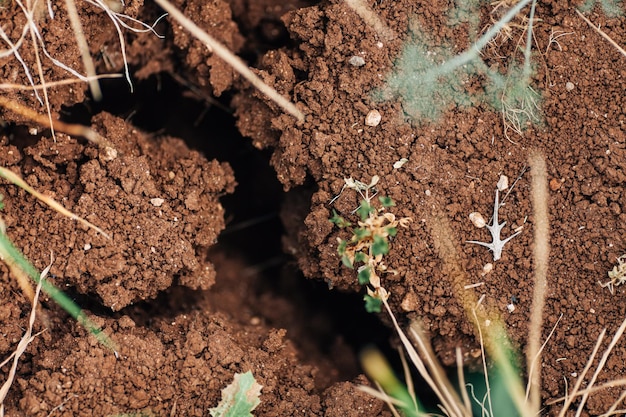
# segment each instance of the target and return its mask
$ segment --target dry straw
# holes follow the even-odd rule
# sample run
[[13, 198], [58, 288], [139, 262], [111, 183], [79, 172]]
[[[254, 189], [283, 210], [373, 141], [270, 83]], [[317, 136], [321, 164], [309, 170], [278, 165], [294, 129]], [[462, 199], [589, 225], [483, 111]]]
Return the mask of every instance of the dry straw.
[[253, 86], [266, 95], [277, 104], [285, 111], [295, 117], [300, 121], [304, 121], [304, 114], [292, 103], [279, 94], [276, 90], [263, 82], [243, 61], [224, 46], [203, 30], [181, 12], [171, 3], [167, 0], [155, 0], [157, 4], [163, 8], [175, 20], [195, 37], [207, 46], [214, 53], [230, 65], [253, 85]]
[[534, 367], [535, 363], [541, 363], [541, 336], [543, 324], [543, 312], [545, 304], [545, 297], [547, 290], [547, 274], [550, 248], [549, 239], [549, 225], [548, 208], [549, 196], [546, 163], [542, 154], [538, 152], [532, 152], [529, 157], [529, 163], [531, 170], [531, 199], [533, 207], [534, 221], [534, 246], [533, 250], [534, 268], [534, 285], [531, 309], [527, 355], [527, 367], [529, 371], [528, 389], [526, 394], [532, 409], [538, 410], [540, 405], [541, 377], [541, 366]]

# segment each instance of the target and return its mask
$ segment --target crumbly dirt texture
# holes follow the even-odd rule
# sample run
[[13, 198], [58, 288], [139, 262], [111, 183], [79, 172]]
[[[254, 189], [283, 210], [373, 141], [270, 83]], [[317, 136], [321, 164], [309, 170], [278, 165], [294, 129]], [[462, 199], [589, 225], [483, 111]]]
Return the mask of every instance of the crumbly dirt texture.
[[[376, 191], [395, 200], [394, 215], [413, 219], [392, 241], [385, 263], [399, 273], [381, 277], [399, 321], [421, 320], [442, 363], [453, 366], [455, 347], [461, 347], [469, 366], [475, 366], [479, 346], [455, 288], [479, 283], [472, 291], [502, 317], [513, 343], [522, 354], [526, 348], [533, 283], [533, 219], [527, 158], [532, 150], [545, 154], [550, 182], [550, 260], [542, 338], [555, 331], [544, 349], [542, 395], [546, 415], [557, 415], [560, 405], [546, 405], [574, 385], [603, 329], [612, 337], [626, 314], [626, 289], [618, 285], [613, 293], [599, 285], [626, 250], [626, 150], [624, 57], [576, 14], [577, 1], [538, 1], [533, 41], [535, 70], [531, 86], [541, 94], [542, 122], [528, 125], [521, 136], [504, 127], [501, 113], [482, 101], [444, 107], [437, 121], [417, 121], [406, 114], [410, 106], [396, 95], [379, 101], [373, 92], [384, 87], [408, 40], [421, 29], [434, 45], [453, 45], [456, 54], [471, 46], [470, 23], [451, 25], [450, 1], [380, 1], [368, 3], [396, 35], [391, 39], [378, 34], [341, 0], [323, 2], [254, 0], [174, 1], [189, 17], [232, 50], [244, 53], [263, 80], [296, 103], [307, 117], [302, 123], [282, 112], [167, 16], [153, 28], [157, 32], [133, 33], [123, 29], [127, 59], [136, 82], [167, 73], [200, 102], [218, 101], [234, 110], [237, 127], [259, 153], [272, 153], [269, 161], [287, 195], [281, 214], [283, 249], [308, 279], [325, 282], [330, 291], [362, 292], [354, 271], [341, 266], [336, 239], [350, 236], [327, 221], [334, 210], [354, 222], [360, 195], [344, 187], [346, 177], [368, 183], [374, 175], [380, 176]], [[104, 230], [110, 239], [54, 212], [15, 185], [0, 184], [7, 235], [40, 271], [54, 255], [50, 281], [69, 292], [118, 344], [117, 355], [100, 345], [45, 296], [36, 326], [39, 332], [22, 358], [5, 404], [6, 415], [113, 415], [127, 413], [206, 416], [236, 372], [251, 371], [263, 388], [257, 416], [389, 416], [383, 404], [355, 388], [368, 381], [358, 373], [355, 354], [337, 334], [325, 349], [316, 349], [295, 306], [299, 301], [257, 291], [267, 278], [230, 247], [219, 246], [228, 216], [219, 199], [237, 192], [238, 173], [225, 161], [206, 157], [177, 137], [143, 132], [128, 120], [103, 111], [90, 115], [90, 125], [117, 149], [115, 156], [80, 138], [57, 134], [9, 109], [0, 109], [0, 163], [23, 177], [33, 187]], [[52, 86], [46, 95], [29, 87], [41, 84], [30, 31], [22, 32], [27, 20], [17, 1], [7, 1], [0, 10], [3, 32], [15, 44], [22, 38], [18, 54], [0, 57], [1, 95], [45, 114], [48, 100], [53, 120], [65, 115], [65, 108], [83, 102], [91, 109], [85, 82]], [[34, 19], [42, 37], [37, 49], [84, 74], [63, 1], [36, 11]], [[103, 10], [85, 3], [78, 10], [99, 74], [125, 71], [116, 28]], [[8, 358], [23, 334], [30, 306], [5, 264], [1, 264], [0, 358]], [[491, 241], [487, 230], [474, 227], [467, 215], [477, 211], [490, 221], [496, 184], [502, 174], [514, 185], [501, 194], [500, 221], [507, 221], [502, 237], [523, 230], [505, 246], [502, 258], [494, 262], [490, 251], [467, 240]], [[480, 55], [487, 67], [504, 74], [526, 35], [513, 25], [510, 38], [500, 37]], [[619, 44], [626, 44], [626, 17], [607, 17], [599, 3], [585, 15]], [[622, 378], [625, 370], [626, 350], [621, 340], [595, 384]], [[155, 5], [131, 0], [120, 11], [151, 26], [162, 15]], [[586, 403], [584, 415], [602, 414], [620, 394], [618, 389], [595, 392]], [[42, 67], [46, 84], [75, 77], [43, 54]], [[485, 85], [480, 76], [470, 76], [458, 88], [477, 97]], [[483, 3], [476, 26], [482, 29], [491, 25], [493, 4]], [[365, 124], [372, 109], [383, 115], [379, 125]], [[207, 130], [207, 141], [233, 141]], [[245, 237], [263, 247], [267, 235]], [[442, 258], [456, 252], [455, 268]]]

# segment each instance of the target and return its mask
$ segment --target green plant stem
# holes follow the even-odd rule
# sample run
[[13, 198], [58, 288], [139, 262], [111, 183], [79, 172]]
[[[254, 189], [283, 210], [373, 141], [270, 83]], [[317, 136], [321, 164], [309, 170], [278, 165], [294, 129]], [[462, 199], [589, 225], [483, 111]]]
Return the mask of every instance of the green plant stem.
[[18, 267], [24, 271], [37, 284], [41, 282], [43, 291], [47, 294], [62, 308], [82, 325], [102, 344], [111, 350], [116, 351], [116, 345], [93, 321], [89, 319], [79, 306], [75, 303], [64, 293], [47, 280], [41, 281], [39, 272], [22, 254], [13, 244], [5, 233], [0, 233], [0, 258], [5, 259], [12, 259]]
[[420, 411], [420, 406], [416, 398], [412, 397], [407, 388], [396, 376], [391, 367], [383, 355], [376, 348], [370, 347], [363, 350], [360, 355], [363, 368], [366, 373], [371, 379], [379, 384], [387, 395], [396, 400], [399, 408], [404, 412], [407, 417], [417, 417], [424, 414]]

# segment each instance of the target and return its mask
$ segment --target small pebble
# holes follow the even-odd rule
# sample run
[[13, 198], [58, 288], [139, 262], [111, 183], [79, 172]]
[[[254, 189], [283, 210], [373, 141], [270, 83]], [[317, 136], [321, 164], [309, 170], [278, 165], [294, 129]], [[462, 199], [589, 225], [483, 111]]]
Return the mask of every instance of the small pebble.
[[92, 247], [92, 245], [88, 243], [87, 242], [84, 246], [84, 251], [87, 251], [91, 249]]
[[164, 202], [164, 199], [160, 198], [152, 198], [150, 201], [150, 203], [156, 207], [160, 207]]
[[469, 218], [472, 223], [478, 228], [482, 228], [486, 226], [486, 222], [484, 218], [481, 213], [477, 212], [473, 212], [469, 214]]
[[349, 64], [355, 67], [361, 67], [365, 65], [365, 61], [362, 57], [358, 56], [355, 55], [350, 58], [348, 62], [349, 62]]
[[400, 168], [409, 161], [408, 160], [407, 158], [401, 158], [401, 159], [397, 161], [393, 164], [393, 168], [395, 169], [399, 169]]
[[567, 82], [565, 86], [566, 90], [568, 91], [572, 91], [575, 87], [575, 85], [571, 82]]
[[379, 111], [377, 110], [371, 110], [367, 115], [365, 119], [365, 123], [367, 126], [371, 126], [373, 127], [378, 125], [381, 121], [382, 117]]
[[509, 303], [506, 307], [509, 313], [512, 313], [515, 309], [515, 305], [511, 303], [510, 305]]
[[497, 184], [497, 187], [499, 191], [502, 191], [508, 188], [508, 177], [504, 175], [501, 175]]
[[483, 276], [489, 273], [493, 270], [493, 265], [492, 263], [488, 263], [483, 266], [483, 270], [482, 274]]
[[555, 178], [552, 178], [549, 182], [549, 187], [552, 191], [556, 191], [561, 188], [562, 183], [563, 182]]

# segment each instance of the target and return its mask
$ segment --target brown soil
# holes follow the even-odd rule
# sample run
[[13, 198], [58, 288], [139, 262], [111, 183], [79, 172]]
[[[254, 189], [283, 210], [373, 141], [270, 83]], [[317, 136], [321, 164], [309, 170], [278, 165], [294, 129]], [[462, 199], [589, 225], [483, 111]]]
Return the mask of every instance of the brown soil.
[[[544, 351], [542, 396], [545, 403], [563, 395], [581, 372], [602, 328], [613, 334], [626, 313], [621, 286], [613, 294], [598, 284], [626, 250], [625, 192], [624, 57], [575, 14], [577, 2], [539, 1], [535, 31], [537, 72], [532, 85], [542, 94], [544, 122], [506, 140], [500, 113], [481, 103], [472, 107], [448, 106], [438, 121], [416, 123], [404, 115], [401, 100], [375, 101], [371, 91], [383, 85], [416, 21], [438, 46], [451, 42], [459, 53], [470, 45], [466, 26], [448, 26], [450, 2], [381, 1], [373, 3], [376, 12], [398, 36], [390, 41], [383, 40], [340, 0], [319, 3], [240, 0], [199, 2], [175, 1], [193, 20], [233, 50], [249, 58], [263, 78], [307, 114], [303, 124], [282, 113], [168, 17], [155, 26], [162, 39], [150, 33], [124, 35], [136, 93], [129, 97], [126, 81], [103, 81], [105, 103], [92, 103], [83, 84], [55, 86], [47, 91], [53, 118], [87, 121], [119, 151], [115, 158], [84, 141], [34, 125], [20, 115], [2, 109], [1, 164], [22, 175], [28, 183], [111, 234], [110, 240], [55, 213], [15, 186], [1, 185], [7, 234], [39, 270], [45, 268], [53, 252], [52, 281], [73, 296], [119, 345], [119, 358], [99, 344], [46, 297], [36, 328], [45, 331], [30, 344], [5, 404], [7, 415], [108, 415], [144, 412], [156, 415], [207, 415], [235, 373], [251, 370], [263, 389], [258, 416], [388, 416], [385, 406], [355, 388], [365, 382], [356, 365], [355, 348], [388, 334], [371, 330], [360, 305], [300, 282], [292, 258], [306, 277], [333, 289], [361, 295], [354, 271], [340, 266], [336, 237], [347, 237], [328, 221], [333, 209], [351, 219], [359, 197], [342, 186], [348, 177], [366, 182], [379, 175], [378, 193], [395, 199], [394, 214], [414, 219], [393, 241], [385, 262], [400, 273], [382, 277], [400, 321], [421, 318], [443, 363], [451, 366], [455, 347], [461, 346], [470, 361], [478, 346], [437, 246], [444, 239], [460, 254], [460, 264], [486, 303], [500, 311], [514, 344], [523, 352], [526, 342], [533, 282], [532, 256], [533, 222], [526, 167], [529, 150], [538, 149], [546, 155], [550, 179], [551, 258], [543, 334], [544, 338], [563, 315]], [[473, 210], [490, 216], [496, 183], [501, 174], [518, 180], [499, 213], [506, 222], [503, 238], [523, 224], [523, 232], [506, 245], [501, 259], [495, 263], [487, 249], [464, 241], [489, 239], [488, 231], [475, 228], [467, 217]], [[124, 71], [118, 37], [110, 18], [95, 6], [84, 4], [79, 11], [99, 73]], [[23, 334], [30, 306], [3, 264], [1, 278], [0, 358], [8, 357]], [[36, 13], [46, 51], [72, 68], [82, 68], [63, 3], [54, 3], [52, 20], [45, 7]], [[13, 56], [0, 59], [4, 95], [45, 113], [44, 94], [5, 85], [31, 85], [21, 63]], [[4, 32], [15, 43], [26, 21], [16, 1], [8, 1], [0, 11]], [[504, 69], [521, 33], [486, 48], [483, 58], [488, 65]], [[619, 44], [626, 43], [625, 18], [607, 18], [598, 7], [587, 15]], [[625, 370], [626, 350], [620, 342], [599, 378], [599, 383], [620, 378]], [[154, 5], [132, 0], [122, 12], [150, 24], [161, 15]], [[620, 392], [607, 390], [591, 395], [584, 413], [601, 414]], [[34, 80], [40, 80], [29, 33], [19, 51]], [[68, 78], [68, 73], [45, 57], [43, 75], [47, 83]], [[374, 108], [383, 115], [378, 126], [364, 125], [365, 116]], [[469, 79], [463, 89], [476, 93], [481, 80]], [[229, 108], [233, 109], [244, 142], [233, 130]], [[266, 173], [268, 159], [284, 191]], [[363, 57], [365, 66], [350, 65], [351, 56]], [[280, 240], [289, 260], [272, 249]], [[480, 25], [489, 24], [489, 8], [485, 5]], [[493, 272], [480, 275], [487, 262], [494, 262]], [[409, 160], [401, 168], [392, 167], [401, 157]], [[566, 34], [550, 45], [554, 33]]]

